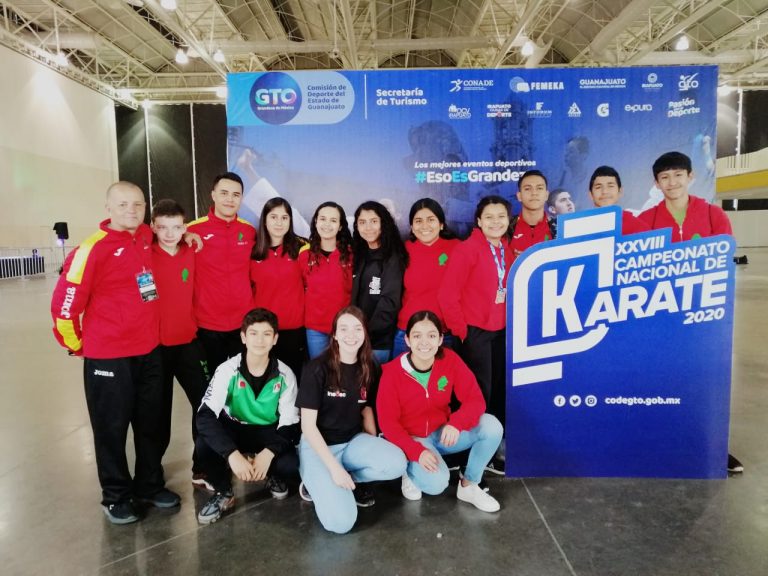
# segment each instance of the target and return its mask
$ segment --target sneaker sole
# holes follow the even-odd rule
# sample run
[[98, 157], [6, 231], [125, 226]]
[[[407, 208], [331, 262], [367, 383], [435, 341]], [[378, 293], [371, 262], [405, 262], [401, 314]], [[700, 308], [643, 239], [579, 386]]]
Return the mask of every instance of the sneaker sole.
[[369, 502], [363, 502], [363, 503], [355, 501], [358, 508], [369, 508], [374, 506], [375, 504], [375, 500], [373, 500]]
[[150, 506], [161, 509], [169, 509], [178, 507], [181, 503], [181, 500], [176, 501], [175, 503], [165, 502], [157, 502], [150, 499], [146, 499], [138, 498], [137, 501]]
[[286, 491], [282, 492], [272, 492], [271, 490], [271, 495], [273, 499], [280, 500], [286, 499], [289, 493], [287, 489]]
[[125, 525], [137, 522], [141, 519], [137, 516], [133, 516], [126, 518], [119, 518], [110, 514], [106, 507], [102, 506], [105, 515], [110, 523], [116, 525]]
[[302, 500], [308, 502], [313, 502], [313, 500], [306, 487], [302, 482], [300, 485], [299, 491], [299, 495]]
[[503, 469], [489, 468], [486, 467], [484, 470], [485, 472], [496, 475], [501, 476], [505, 475], [505, 471]]

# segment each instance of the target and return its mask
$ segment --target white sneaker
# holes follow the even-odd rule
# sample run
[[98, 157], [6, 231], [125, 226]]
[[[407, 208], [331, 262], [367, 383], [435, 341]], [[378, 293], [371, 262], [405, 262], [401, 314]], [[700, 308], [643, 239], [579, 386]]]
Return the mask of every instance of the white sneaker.
[[470, 503], [480, 510], [486, 512], [496, 512], [500, 510], [500, 503], [488, 493], [482, 490], [477, 483], [472, 483], [462, 487], [462, 481], [459, 481], [457, 492], [457, 498], [462, 501]]
[[406, 473], [402, 477], [401, 491], [403, 495], [406, 499], [414, 501], [422, 499], [422, 492], [414, 483]]
[[299, 488], [299, 494], [302, 500], [309, 502], [312, 502], [313, 500], [306, 487], [304, 483], [302, 482], [301, 481]]

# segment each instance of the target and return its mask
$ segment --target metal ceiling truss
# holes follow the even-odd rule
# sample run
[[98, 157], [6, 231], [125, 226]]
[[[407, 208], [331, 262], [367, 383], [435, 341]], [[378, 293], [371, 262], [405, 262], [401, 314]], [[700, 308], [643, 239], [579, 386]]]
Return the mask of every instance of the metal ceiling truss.
[[[746, 89], [768, 89], [768, 0], [177, 0], [176, 10], [163, 9], [159, 0], [0, 0], [0, 43], [133, 108], [143, 100], [183, 103], [224, 101], [215, 94], [229, 72], [311, 69], [367, 69], [405, 67], [611, 66], [710, 63], [719, 64], [721, 81]], [[690, 49], [676, 52], [674, 44], [684, 32], [690, 39]], [[179, 49], [187, 51], [191, 61], [181, 65], [174, 60]], [[520, 49], [530, 40], [534, 53], [523, 57]], [[55, 58], [58, 51], [69, 59], [66, 67]]]

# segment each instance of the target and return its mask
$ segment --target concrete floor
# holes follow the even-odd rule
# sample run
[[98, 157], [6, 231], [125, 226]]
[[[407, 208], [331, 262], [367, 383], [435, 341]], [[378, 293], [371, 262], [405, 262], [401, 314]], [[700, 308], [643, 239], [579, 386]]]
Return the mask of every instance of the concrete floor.
[[187, 435], [190, 410], [179, 393], [174, 412], [174, 437], [165, 461], [168, 486], [183, 496], [182, 508], [172, 515], [151, 509], [141, 523], [119, 527], [108, 524], [101, 511], [90, 429], [83, 394], [81, 360], [68, 357], [56, 344], [50, 332], [49, 300], [54, 278], [0, 282], [0, 360], [3, 398], [0, 413], [0, 575], [101, 574], [190, 574], [442, 575], [446, 574], [585, 575], [767, 575], [768, 567], [768, 445], [766, 438], [768, 406], [768, 314], [768, 249], [738, 250], [749, 255], [750, 265], [738, 267], [730, 450], [744, 461], [746, 474], [723, 481], [688, 481], [608, 479], [487, 479], [491, 489], [502, 505], [501, 514], [487, 515], [455, 500], [454, 491], [417, 502], [404, 501], [396, 483], [379, 486], [376, 507], [361, 511], [356, 529], [344, 537], [323, 532], [310, 505], [293, 494], [286, 501], [273, 501], [262, 485], [237, 486], [237, 508], [212, 526], [200, 527], [194, 517], [206, 496], [193, 491], [189, 478], [191, 442]]

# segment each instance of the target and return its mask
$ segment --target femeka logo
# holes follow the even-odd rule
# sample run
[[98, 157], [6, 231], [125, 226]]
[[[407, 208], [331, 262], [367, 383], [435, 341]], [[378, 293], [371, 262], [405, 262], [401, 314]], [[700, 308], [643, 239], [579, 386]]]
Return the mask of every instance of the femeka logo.
[[698, 73], [690, 75], [681, 75], [678, 84], [678, 88], [680, 92], [682, 92], [699, 88], [699, 82], [697, 78]]
[[559, 223], [561, 238], [536, 246], [519, 256], [510, 275], [508, 293], [512, 294], [511, 311], [512, 385], [517, 386], [562, 379], [564, 364], [569, 356], [583, 353], [599, 346], [615, 324], [654, 318], [659, 315], [675, 316], [683, 324], [717, 321], [725, 317], [727, 300], [733, 297], [732, 260], [735, 244], [733, 237], [717, 236], [672, 244], [670, 229], [658, 230], [630, 236], [621, 236], [622, 213], [617, 206], [563, 217]]
[[450, 80], [452, 85], [449, 92], [457, 92], [462, 90], [469, 91], [484, 91], [494, 86], [494, 80], [490, 79], [483, 80], [475, 79], [457, 79], [455, 80]]
[[667, 108], [667, 118], [675, 118], [690, 115], [700, 114], [701, 109], [696, 104], [696, 99], [688, 97], [677, 101], [669, 101]]
[[652, 72], [647, 75], [647, 81], [641, 84], [641, 87], [646, 90], [654, 91], [663, 88], [664, 84], [662, 82], [658, 82], [658, 75]]
[[627, 82], [626, 78], [592, 78], [588, 79], [579, 79], [579, 89], [621, 89], [626, 88]]
[[649, 112], [653, 110], [653, 105], [648, 103], [646, 104], [626, 104], [624, 108], [626, 112], [634, 113], [639, 112]]
[[573, 102], [570, 106], [568, 112], [568, 117], [573, 118], [580, 118], [582, 113], [579, 107], [576, 102]]
[[528, 110], [527, 115], [531, 118], [550, 118], [553, 113], [551, 109], [544, 109], [544, 102], [536, 102], [533, 110]]
[[609, 103], [605, 102], [607, 103], [602, 103], [597, 106], [596, 111], [597, 115], [601, 117], [608, 117], [610, 114], [610, 107]]
[[251, 88], [249, 99], [252, 111], [262, 121], [269, 124], [285, 124], [294, 118], [300, 110], [302, 101], [301, 90], [296, 81], [288, 74], [280, 72], [267, 72], [258, 77]]
[[115, 256], [120, 256], [124, 250], [125, 249], [124, 247], [120, 247], [112, 254]]
[[509, 83], [510, 89], [515, 93], [521, 93], [535, 91], [560, 91], [564, 90], [564, 82], [560, 81], [546, 81], [528, 82], [520, 77], [513, 77]]
[[469, 107], [458, 107], [454, 104], [451, 104], [448, 109], [448, 115], [450, 119], [471, 119], [471, 112]]

